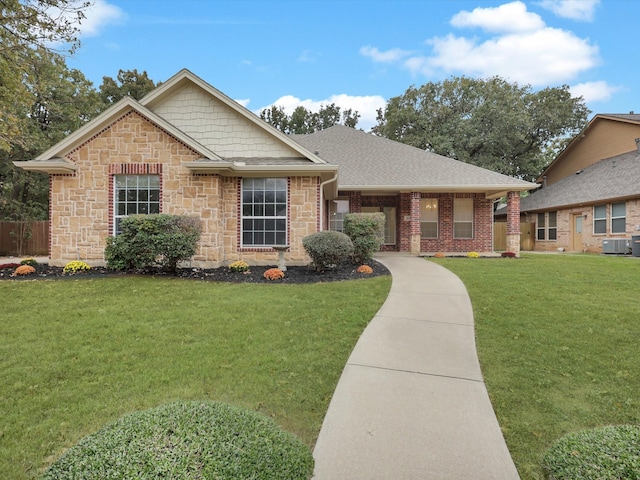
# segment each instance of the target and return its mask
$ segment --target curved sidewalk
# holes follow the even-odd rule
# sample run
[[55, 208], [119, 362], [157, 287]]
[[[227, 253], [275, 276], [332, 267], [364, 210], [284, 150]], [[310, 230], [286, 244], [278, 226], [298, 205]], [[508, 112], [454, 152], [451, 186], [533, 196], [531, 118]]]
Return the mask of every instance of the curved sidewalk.
[[314, 452], [316, 464], [314, 480], [348, 480], [485, 479], [508, 480], [519, 478], [503, 438], [483, 381], [476, 352], [472, 307], [466, 289], [457, 276], [442, 267], [421, 258], [399, 254], [381, 254], [375, 258], [389, 268], [393, 277], [391, 290], [386, 301], [360, 337], [341, 376], [324, 420]]

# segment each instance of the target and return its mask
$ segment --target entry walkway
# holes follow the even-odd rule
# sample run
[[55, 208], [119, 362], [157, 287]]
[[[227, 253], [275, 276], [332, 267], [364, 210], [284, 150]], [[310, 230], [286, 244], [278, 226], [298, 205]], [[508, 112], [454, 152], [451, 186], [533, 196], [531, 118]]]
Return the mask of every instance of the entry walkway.
[[375, 258], [389, 268], [393, 277], [392, 288], [386, 301], [363, 333], [349, 358], [333, 396], [314, 451], [316, 466], [314, 480], [415, 480], [419, 479], [474, 480], [494, 479], [503, 480], [519, 479], [498, 424], [483, 381], [476, 352], [472, 306], [464, 285], [454, 274], [436, 264], [417, 257], [399, 254], [381, 254]]

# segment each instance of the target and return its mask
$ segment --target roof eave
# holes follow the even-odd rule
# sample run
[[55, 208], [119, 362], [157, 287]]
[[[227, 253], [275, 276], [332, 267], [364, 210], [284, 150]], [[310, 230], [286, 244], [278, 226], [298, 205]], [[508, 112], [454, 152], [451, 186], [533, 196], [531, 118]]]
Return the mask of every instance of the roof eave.
[[13, 164], [17, 167], [27, 171], [31, 171], [49, 174], [73, 174], [77, 170], [78, 166], [75, 164], [60, 158], [53, 158], [55, 159], [42, 160], [14, 161]]
[[516, 191], [520, 192], [527, 191], [539, 187], [539, 185], [528, 182], [524, 184], [502, 185], [436, 185], [431, 186], [419, 185], [350, 185], [342, 184], [338, 185], [338, 190], [349, 191], [384, 191], [407, 192], [436, 193], [485, 193], [488, 198], [498, 198], [507, 195], [508, 192]]

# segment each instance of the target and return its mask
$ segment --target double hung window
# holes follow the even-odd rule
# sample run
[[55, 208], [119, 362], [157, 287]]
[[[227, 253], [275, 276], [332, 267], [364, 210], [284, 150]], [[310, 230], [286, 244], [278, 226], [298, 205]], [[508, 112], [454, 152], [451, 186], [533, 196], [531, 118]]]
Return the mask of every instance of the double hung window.
[[242, 182], [241, 205], [242, 216], [241, 225], [241, 238], [243, 247], [263, 247], [283, 245], [287, 244], [288, 182], [286, 178], [244, 178]]
[[115, 175], [114, 180], [114, 235], [118, 235], [121, 231], [120, 225], [122, 219], [130, 215], [139, 214], [156, 214], [160, 213], [160, 179], [158, 175]]
[[467, 238], [473, 238], [473, 199], [461, 198], [456, 198], [454, 201], [454, 238], [460, 239]]

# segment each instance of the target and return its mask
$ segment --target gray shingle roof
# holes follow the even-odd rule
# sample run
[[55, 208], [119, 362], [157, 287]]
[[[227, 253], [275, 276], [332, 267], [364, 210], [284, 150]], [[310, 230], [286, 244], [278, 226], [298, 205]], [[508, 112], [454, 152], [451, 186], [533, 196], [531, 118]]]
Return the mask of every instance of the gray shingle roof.
[[294, 140], [326, 161], [339, 166], [339, 175], [338, 180], [340, 189], [406, 188], [415, 190], [440, 188], [444, 191], [450, 189], [478, 188], [478, 190], [526, 190], [532, 188], [533, 184], [430, 152], [344, 126], [335, 126], [324, 130], [307, 135], [292, 135]]
[[559, 207], [581, 204], [591, 204], [626, 197], [640, 196], [640, 153], [635, 150], [630, 152], [602, 160], [584, 169], [578, 173], [571, 175], [535, 192], [521, 200], [521, 211], [547, 210]]

